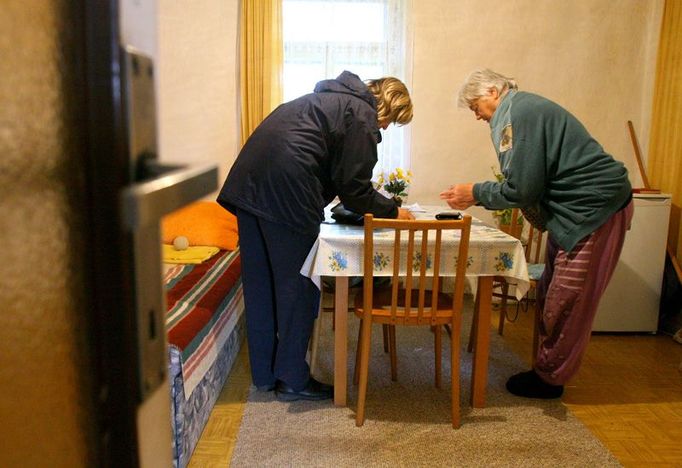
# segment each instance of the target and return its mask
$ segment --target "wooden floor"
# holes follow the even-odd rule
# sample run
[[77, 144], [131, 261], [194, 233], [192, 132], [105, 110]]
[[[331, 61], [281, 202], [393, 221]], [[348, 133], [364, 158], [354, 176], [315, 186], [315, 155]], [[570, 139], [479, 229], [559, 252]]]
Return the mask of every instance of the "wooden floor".
[[[682, 361], [682, 346], [667, 335], [593, 334], [579, 372], [566, 387], [562, 401], [602, 442], [625, 467], [655, 466], [660, 467], [682, 467], [682, 373], [679, 368]], [[530, 361], [531, 312], [526, 313], [520, 312], [517, 322], [505, 325], [504, 339], [516, 353]]]
[[[679, 367], [682, 362], [682, 346], [666, 335], [617, 335], [595, 334], [592, 338], [579, 373], [567, 386], [562, 400], [572, 413], [582, 421], [626, 467], [682, 467], [682, 372]], [[244, 346], [230, 375], [190, 462], [190, 467], [228, 467], [234, 446], [250, 381], [247, 353]], [[521, 312], [517, 320], [505, 326], [505, 340], [515, 352], [530, 360], [531, 313]], [[493, 313], [493, 322], [496, 327], [497, 315]]]

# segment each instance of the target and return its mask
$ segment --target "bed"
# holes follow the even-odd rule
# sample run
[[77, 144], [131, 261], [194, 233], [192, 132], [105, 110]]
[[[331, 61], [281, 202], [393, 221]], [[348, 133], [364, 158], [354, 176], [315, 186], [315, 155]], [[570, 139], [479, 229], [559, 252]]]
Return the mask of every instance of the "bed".
[[[169, 374], [171, 386], [171, 418], [174, 467], [186, 467], [227, 378], [245, 337], [243, 292], [242, 294], [240, 253], [236, 243], [228, 244], [223, 242], [201, 239], [199, 243], [212, 244], [213, 252], [207, 259], [185, 264], [181, 260], [172, 264], [164, 263], [164, 281], [167, 305], [166, 324], [169, 360]], [[204, 222], [197, 215], [196, 205], [193, 212], [180, 213], [182, 218], [194, 220], [194, 225]], [[176, 234], [168, 222], [164, 224], [164, 243]], [[164, 253], [164, 262], [170, 261]], [[211, 214], [211, 223], [215, 218]]]
[[186, 466], [224, 384], [244, 338], [243, 299], [241, 283], [239, 250], [220, 252], [204, 263], [175, 265], [167, 269], [164, 280], [166, 286], [168, 310], [166, 318], [168, 342], [174, 465], [181, 468]]

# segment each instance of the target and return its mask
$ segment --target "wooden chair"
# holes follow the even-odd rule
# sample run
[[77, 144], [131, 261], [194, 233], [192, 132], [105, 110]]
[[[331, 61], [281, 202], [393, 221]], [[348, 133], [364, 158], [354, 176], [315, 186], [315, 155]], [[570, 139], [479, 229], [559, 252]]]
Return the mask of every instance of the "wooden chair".
[[[317, 364], [319, 353], [319, 347], [320, 335], [322, 332], [322, 315], [326, 310], [334, 314], [334, 308], [328, 309], [323, 306], [325, 294], [331, 296], [333, 304], [335, 295], [335, 288], [322, 282], [320, 293], [320, 303], [318, 312], [318, 316], [314, 323], [313, 331], [309, 343], [309, 367], [311, 375], [315, 375], [317, 370]], [[384, 352], [389, 353], [389, 325], [383, 325], [383, 340]], [[332, 331], [335, 327], [335, 317], [333, 314], [332, 325]], [[356, 289], [353, 285], [350, 289]], [[392, 367], [394, 374], [396, 370]]]
[[[517, 314], [522, 303], [526, 304], [527, 311], [530, 300], [530, 295], [535, 290], [544, 270], [544, 253], [545, 249], [544, 240], [544, 231], [537, 229], [526, 220], [520, 226], [516, 222], [519, 216], [523, 216], [521, 210], [514, 208], [512, 214], [512, 225], [516, 226], [507, 233], [521, 240], [524, 244], [524, 250], [529, 276], [529, 289], [524, 298], [516, 303]], [[493, 297], [501, 297], [500, 315], [498, 325], [498, 334], [502, 336], [505, 321], [507, 320], [507, 308], [508, 300], [517, 300], [514, 295], [509, 294], [510, 283], [506, 277], [495, 277], [494, 281], [500, 285], [501, 293], [493, 293]], [[532, 353], [531, 363], [534, 365], [538, 347], [539, 321], [542, 313], [536, 308], [534, 312], [533, 324], [534, 322]], [[474, 344], [475, 328], [472, 324], [467, 351], [471, 352]], [[528, 236], [524, 238], [522, 231], [525, 224], [529, 225]], [[476, 323], [475, 315], [472, 323]]]
[[[492, 296], [501, 299], [500, 308], [500, 313], [498, 325], [498, 334], [502, 337], [505, 322], [508, 318], [507, 309], [507, 304], [510, 299], [514, 300], [515, 296], [510, 295], [509, 292], [510, 283], [507, 277], [497, 276], [493, 280], [494, 288]], [[508, 229], [500, 229], [508, 234], [520, 240], [522, 239], [523, 225], [522, 219], [523, 217], [520, 209], [514, 208], [511, 215], [511, 221]], [[501, 292], [495, 292], [495, 287], [499, 287]]]
[[[525, 251], [530, 283], [528, 292], [523, 300], [528, 304], [530, 297], [530, 293], [536, 290], [539, 281], [544, 271], [545, 266], [544, 257], [545, 247], [543, 243], [544, 239], [544, 232], [534, 227], [532, 224], [528, 223], [529, 227], [528, 239], [525, 247]], [[533, 342], [531, 363], [534, 365], [538, 347], [539, 322], [541, 317], [541, 311], [535, 307], [534, 316]]]
[[[464, 260], [456, 265], [455, 288], [452, 296], [440, 293], [441, 245], [444, 232], [460, 231], [461, 237], [457, 259], [466, 259], [468, 252], [471, 217], [467, 215], [461, 220], [446, 221], [436, 220], [409, 220], [375, 219], [369, 214], [364, 217], [364, 284], [362, 297], [356, 300], [355, 313], [361, 319], [360, 334], [354, 381], [359, 382], [356, 425], [362, 426], [365, 419], [365, 402], [367, 389], [371, 331], [371, 324], [376, 323], [390, 325], [389, 330], [395, 330], [394, 326], [430, 326], [434, 332], [435, 354], [435, 385], [441, 387], [441, 330], [446, 323], [452, 327], [451, 350], [451, 361], [452, 375], [451, 384], [452, 426], [457, 429], [460, 425], [460, 337], [466, 265]], [[393, 230], [394, 243], [393, 254], [393, 270], [391, 287], [375, 290], [373, 281], [374, 261], [374, 230], [387, 228]], [[395, 334], [389, 333], [389, 345], [392, 357], [392, 369], [394, 369]], [[428, 237], [434, 235], [433, 250], [427, 249]], [[432, 258], [432, 269], [427, 272], [427, 262], [418, 260], [428, 258]], [[405, 277], [401, 287], [400, 263], [404, 264]], [[421, 231], [421, 241], [416, 241], [414, 235]], [[405, 245], [401, 243], [403, 233], [408, 235]], [[418, 264], [419, 271], [415, 272], [412, 267]], [[426, 289], [430, 283], [431, 290]]]

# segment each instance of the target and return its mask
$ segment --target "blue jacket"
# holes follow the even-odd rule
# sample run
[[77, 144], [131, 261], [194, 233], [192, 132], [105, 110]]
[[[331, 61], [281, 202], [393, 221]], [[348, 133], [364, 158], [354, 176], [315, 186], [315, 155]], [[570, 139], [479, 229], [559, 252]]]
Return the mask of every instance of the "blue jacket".
[[279, 106], [259, 125], [247, 141], [231, 169], [217, 199], [220, 204], [232, 212], [239, 208], [270, 221], [284, 224], [301, 233], [317, 232], [324, 217], [323, 208], [338, 195], [346, 208], [357, 213], [371, 213], [378, 217], [395, 218], [398, 212], [395, 202], [376, 191], [371, 183], [372, 171], [377, 161], [377, 145], [380, 140], [375, 99], [363, 82], [354, 74], [345, 71], [335, 79], [318, 82], [312, 93]]

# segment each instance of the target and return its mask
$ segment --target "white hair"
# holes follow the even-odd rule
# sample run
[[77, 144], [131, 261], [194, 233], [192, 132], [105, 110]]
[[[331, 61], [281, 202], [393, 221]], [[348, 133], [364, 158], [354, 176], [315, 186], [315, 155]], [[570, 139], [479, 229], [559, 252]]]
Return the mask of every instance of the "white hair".
[[490, 89], [495, 88], [500, 95], [509, 90], [515, 90], [519, 88], [516, 82], [513, 78], [506, 77], [489, 69], [480, 69], [472, 72], [461, 87], [458, 96], [458, 105], [461, 107], [468, 107], [477, 99], [488, 94]]

